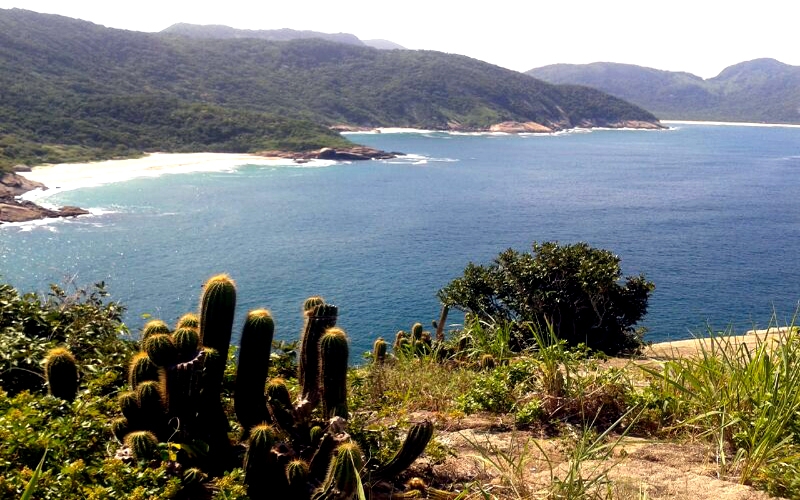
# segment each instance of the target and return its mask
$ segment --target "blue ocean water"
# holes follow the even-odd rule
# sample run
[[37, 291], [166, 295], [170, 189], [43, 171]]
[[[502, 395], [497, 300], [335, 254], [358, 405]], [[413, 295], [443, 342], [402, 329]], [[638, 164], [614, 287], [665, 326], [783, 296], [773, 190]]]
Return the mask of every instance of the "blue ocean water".
[[800, 128], [767, 128], [681, 124], [668, 131], [597, 131], [549, 136], [480, 136], [437, 133], [358, 134], [352, 140], [381, 149], [409, 153], [409, 157], [394, 160], [335, 164], [324, 168], [243, 166], [230, 172], [177, 174], [62, 192], [46, 202], [103, 208], [113, 213], [38, 226], [0, 227], [0, 278], [25, 291], [45, 291], [48, 284], [70, 278], [81, 285], [106, 280], [114, 298], [127, 304], [129, 326], [140, 329], [144, 313], [172, 322], [185, 312], [196, 309], [202, 282], [214, 273], [228, 272], [239, 284], [238, 329], [248, 308], [266, 307], [274, 311], [278, 338], [295, 339], [301, 327], [300, 304], [309, 295], [319, 294], [340, 307], [340, 325], [349, 331], [355, 354], [369, 349], [373, 339], [438, 317], [437, 290], [459, 275], [468, 261], [486, 263], [507, 247], [527, 251], [533, 241], [587, 242], [619, 254], [626, 274], [644, 273], [657, 285], [642, 325], [649, 327], [648, 340], [680, 339], [704, 330], [707, 322], [719, 331], [732, 323], [738, 331], [766, 325], [775, 310], [781, 322], [790, 321], [800, 298]]

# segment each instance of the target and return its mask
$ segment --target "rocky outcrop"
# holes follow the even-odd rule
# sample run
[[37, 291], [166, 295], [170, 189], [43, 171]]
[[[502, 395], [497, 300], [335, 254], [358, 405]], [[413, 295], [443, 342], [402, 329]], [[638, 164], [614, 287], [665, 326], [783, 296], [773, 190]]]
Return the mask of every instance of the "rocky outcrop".
[[29, 201], [19, 200], [15, 197], [35, 189], [48, 189], [43, 184], [29, 180], [12, 172], [0, 175], [0, 224], [7, 222], [26, 222], [45, 218], [62, 217], [71, 217], [90, 213], [78, 207], [66, 206], [56, 210], [47, 209]]
[[555, 131], [551, 128], [533, 121], [525, 122], [507, 121], [490, 126], [489, 131], [492, 132], [515, 133], [551, 133]]
[[316, 159], [344, 161], [357, 161], [377, 159], [388, 159], [397, 157], [403, 153], [391, 152], [387, 152], [363, 146], [353, 146], [353, 147], [337, 149], [327, 147], [316, 151], [304, 152], [270, 151], [264, 151], [257, 153], [262, 156], [293, 159], [300, 162]]
[[30, 180], [13, 172], [0, 174], [0, 198], [6, 198], [18, 196], [34, 189], [47, 189], [43, 184]]
[[29, 201], [18, 200], [13, 198], [0, 198], [0, 223], [11, 222], [26, 222], [39, 219], [61, 217], [71, 217], [88, 214], [89, 212], [80, 208], [71, 206], [66, 206], [56, 210], [47, 209]]

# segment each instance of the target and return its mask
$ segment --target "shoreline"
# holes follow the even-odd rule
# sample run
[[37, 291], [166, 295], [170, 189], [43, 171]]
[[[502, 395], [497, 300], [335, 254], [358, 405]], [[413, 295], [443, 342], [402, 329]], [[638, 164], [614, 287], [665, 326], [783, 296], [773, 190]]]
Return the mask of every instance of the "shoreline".
[[329, 148], [303, 153], [268, 151], [253, 154], [233, 153], [149, 153], [141, 157], [90, 162], [53, 164], [35, 166], [28, 170], [4, 174], [0, 188], [6, 188], [4, 195], [0, 197], [0, 225], [26, 223], [34, 221], [90, 215], [94, 212], [71, 206], [59, 207], [47, 203], [46, 199], [65, 191], [99, 186], [136, 179], [161, 176], [171, 174], [232, 171], [245, 165], [272, 167], [294, 167], [317, 168], [344, 162], [397, 157], [400, 153], [389, 153], [359, 146], [337, 150]]
[[714, 121], [684, 120], [661, 120], [661, 123], [668, 124], [704, 125], [723, 126], [759, 127], [768, 128], [800, 128], [800, 124], [763, 123], [755, 122], [736, 122]]

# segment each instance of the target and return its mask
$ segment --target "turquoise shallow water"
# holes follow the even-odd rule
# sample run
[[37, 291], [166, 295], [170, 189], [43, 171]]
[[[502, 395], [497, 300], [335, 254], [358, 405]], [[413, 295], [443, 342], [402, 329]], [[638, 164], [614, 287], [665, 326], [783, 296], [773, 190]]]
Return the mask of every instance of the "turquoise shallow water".
[[322, 168], [244, 166], [231, 172], [169, 175], [59, 193], [47, 202], [102, 208], [113, 213], [33, 227], [0, 227], [0, 278], [22, 289], [45, 291], [48, 283], [72, 277], [80, 284], [106, 280], [114, 297], [128, 305], [128, 322], [134, 329], [141, 326], [143, 313], [171, 321], [196, 306], [202, 281], [216, 272], [229, 272], [239, 284], [238, 326], [247, 309], [265, 306], [273, 310], [280, 338], [295, 338], [301, 326], [299, 310], [303, 298], [318, 293], [340, 307], [340, 324], [350, 332], [356, 353], [366, 350], [377, 335], [388, 336], [418, 320], [426, 324], [439, 315], [435, 292], [462, 271], [467, 261], [486, 263], [504, 248], [528, 249], [533, 240], [585, 241], [620, 254], [626, 274], [644, 272], [657, 286], [644, 322], [650, 340], [686, 338], [709, 322], [718, 330], [732, 323], [739, 330], [766, 325], [774, 309], [782, 322], [792, 317], [800, 297], [800, 129], [683, 125], [669, 131], [598, 131], [550, 136], [460, 136], [444, 134], [369, 134], [350, 136], [355, 142], [414, 155], [398, 160], [341, 164]]

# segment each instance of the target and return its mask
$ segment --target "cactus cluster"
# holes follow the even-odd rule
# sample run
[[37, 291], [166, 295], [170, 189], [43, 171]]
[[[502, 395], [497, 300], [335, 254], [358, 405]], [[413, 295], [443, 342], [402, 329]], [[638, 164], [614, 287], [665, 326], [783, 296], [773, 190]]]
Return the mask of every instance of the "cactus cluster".
[[[242, 429], [239, 444], [231, 440], [229, 424], [221, 402], [224, 370], [230, 343], [236, 299], [235, 283], [224, 274], [210, 278], [204, 287], [199, 315], [188, 314], [180, 319], [173, 330], [160, 320], [147, 323], [141, 342], [142, 351], [131, 359], [128, 375], [130, 390], [118, 396], [122, 417], [114, 421], [112, 431], [138, 461], [154, 458], [158, 442], [187, 443], [196, 449], [198, 441], [208, 447], [205, 456], [179, 457], [185, 467], [198, 467], [213, 476], [233, 467], [244, 467], [249, 496], [253, 498], [351, 499], [363, 484], [379, 480], [392, 480], [420, 455], [431, 438], [432, 426], [429, 422], [413, 426], [400, 451], [387, 464], [365, 463], [361, 450], [348, 433], [347, 377], [349, 342], [346, 332], [336, 326], [338, 307], [326, 303], [321, 297], [310, 297], [303, 305], [304, 322], [298, 370], [299, 395], [294, 401], [283, 379], [269, 379], [269, 363], [275, 326], [271, 313], [261, 308], [247, 314], [242, 332], [233, 398], [236, 417]], [[386, 357], [386, 345], [384, 341], [382, 348], [376, 344], [376, 359]], [[416, 341], [424, 342], [421, 330]]]

